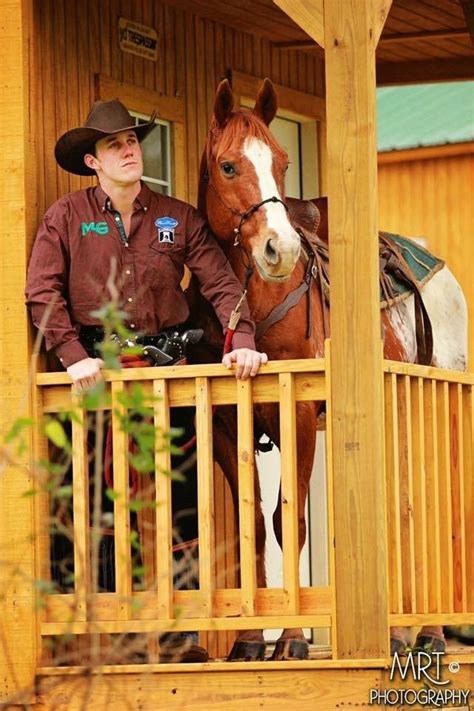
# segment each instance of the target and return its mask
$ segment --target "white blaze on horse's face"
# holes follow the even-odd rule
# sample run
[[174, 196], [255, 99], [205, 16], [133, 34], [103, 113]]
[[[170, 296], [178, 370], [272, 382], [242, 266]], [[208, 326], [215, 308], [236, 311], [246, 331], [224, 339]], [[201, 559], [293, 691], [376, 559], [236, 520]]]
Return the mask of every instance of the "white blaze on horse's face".
[[[257, 267], [262, 277], [268, 281], [282, 281], [288, 279], [296, 264], [300, 251], [300, 238], [290, 223], [286, 209], [280, 202], [268, 202], [259, 209], [264, 212], [266, 218], [261, 226], [252, 251]], [[262, 141], [255, 138], [246, 139], [244, 146], [244, 155], [254, 168], [260, 190], [260, 197], [255, 203], [275, 196], [282, 199], [272, 169], [273, 156], [269, 146]]]

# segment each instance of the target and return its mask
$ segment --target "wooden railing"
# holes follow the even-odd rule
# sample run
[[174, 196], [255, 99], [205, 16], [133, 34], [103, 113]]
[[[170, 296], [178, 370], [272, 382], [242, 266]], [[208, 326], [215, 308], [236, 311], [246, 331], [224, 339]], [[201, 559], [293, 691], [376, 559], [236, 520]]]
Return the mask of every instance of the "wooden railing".
[[390, 620], [393, 625], [473, 623], [474, 618], [474, 424], [473, 375], [387, 361], [385, 365], [385, 419], [390, 611]]
[[[333, 644], [333, 659], [337, 659], [335, 626], [337, 621], [334, 578], [334, 548], [329, 546], [329, 585], [322, 587], [299, 587], [297, 525], [296, 406], [301, 401], [326, 401], [327, 421], [331, 422], [330, 390], [324, 360], [274, 361], [254, 381], [238, 381], [221, 366], [196, 366], [107, 372], [106, 378], [114, 446], [114, 479], [115, 592], [96, 592], [91, 587], [88, 467], [85, 444], [87, 435], [85, 413], [78, 409], [72, 421], [72, 466], [74, 525], [74, 592], [46, 595], [46, 606], [38, 612], [40, 636], [124, 633], [151, 633], [192, 630], [209, 631], [290, 627], [330, 627]], [[474, 582], [473, 375], [386, 361], [384, 365], [385, 391], [385, 456], [388, 537], [389, 625], [448, 624], [472, 623], [474, 612]], [[142, 592], [133, 589], [130, 538], [128, 437], [120, 428], [121, 395], [137, 382], [149, 396], [156, 428], [155, 471], [170, 470], [170, 453], [162, 444], [162, 433], [169, 429], [171, 407], [196, 406], [199, 548], [199, 590], [175, 590], [173, 584], [171, 489], [170, 477], [157, 473], [153, 490], [156, 506], [146, 538], [147, 586]], [[262, 403], [278, 403], [280, 411], [283, 536], [283, 587], [257, 589], [255, 561], [254, 479], [256, 475], [252, 407]], [[239, 531], [240, 587], [225, 588], [221, 583], [221, 541], [216, 541], [212, 409], [221, 405], [236, 405], [238, 428]], [[37, 375], [37, 417], [73, 407], [76, 398], [66, 376], [61, 374]], [[45, 579], [50, 575], [48, 518], [50, 505], [44, 492], [36, 498], [38, 577]], [[328, 541], [334, 538], [332, 489], [331, 432], [327, 430]], [[47, 456], [47, 441], [37, 432], [36, 457]]]
[[[271, 363], [255, 380], [239, 381], [222, 366], [194, 366], [114, 371], [106, 373], [106, 385], [113, 435], [115, 570], [115, 592], [96, 592], [91, 588], [88, 468], [85, 446], [87, 437], [85, 412], [77, 409], [72, 421], [73, 458], [72, 462], [74, 570], [74, 592], [47, 595], [40, 622], [41, 636], [117, 633], [152, 633], [161, 631], [261, 629], [287, 627], [331, 627], [334, 611], [332, 586], [300, 588], [298, 554], [296, 435], [296, 410], [298, 402], [327, 400], [324, 359]], [[199, 550], [199, 590], [173, 590], [171, 480], [160, 471], [170, 471], [170, 452], [162, 443], [162, 433], [169, 430], [170, 408], [196, 406]], [[252, 409], [260, 403], [278, 403], [280, 411], [283, 551], [283, 584], [282, 588], [258, 589], [256, 580], [254, 478], [256, 474]], [[120, 416], [123, 412], [123, 393], [137, 382], [149, 396], [156, 428], [155, 459], [156, 505], [152, 536], [148, 528], [146, 554], [149, 565], [146, 590], [133, 590], [130, 542], [128, 437], [120, 426]], [[218, 405], [235, 405], [237, 409], [238, 441], [239, 528], [240, 588], [220, 588], [221, 542], [215, 540], [213, 439], [212, 412]], [[38, 379], [37, 415], [58, 413], [74, 406], [75, 396], [67, 377], [61, 374], [39, 374]], [[39, 574], [43, 579], [49, 575], [49, 542], [46, 521], [49, 507], [46, 494], [37, 497], [39, 536]], [[46, 442], [38, 435], [38, 451], [45, 453]]]

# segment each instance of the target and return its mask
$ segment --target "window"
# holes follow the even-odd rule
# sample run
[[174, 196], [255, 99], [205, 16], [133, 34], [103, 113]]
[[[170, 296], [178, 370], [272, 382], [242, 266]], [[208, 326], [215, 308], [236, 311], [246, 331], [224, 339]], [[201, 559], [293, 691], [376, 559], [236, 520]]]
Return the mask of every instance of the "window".
[[[170, 123], [159, 119], [155, 119], [155, 126], [152, 130], [141, 143], [143, 153], [144, 169], [143, 180], [148, 186], [153, 191], [168, 195], [172, 195], [171, 170], [171, 152]], [[135, 118], [136, 126], [145, 123], [150, 119], [147, 116], [131, 111], [131, 115]]]

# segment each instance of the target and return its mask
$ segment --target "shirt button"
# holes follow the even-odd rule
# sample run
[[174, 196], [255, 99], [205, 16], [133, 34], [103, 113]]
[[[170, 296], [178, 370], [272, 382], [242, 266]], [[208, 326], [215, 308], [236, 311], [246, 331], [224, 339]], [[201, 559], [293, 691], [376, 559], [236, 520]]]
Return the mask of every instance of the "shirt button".
[[128, 302], [132, 303], [131, 302], [133, 301], [133, 298], [132, 297], [128, 297]]
[[130, 275], [131, 273], [131, 272], [128, 268], [125, 273], [127, 274], [125, 275]]
[[130, 326], [131, 329], [134, 329], [135, 328], [135, 324], [133, 323], [131, 323]]
[[116, 215], [115, 218], [116, 221], [118, 222], [120, 219], [118, 215]]
[[124, 246], [128, 248], [129, 247], [129, 243], [127, 241], [126, 243], [125, 241]]
[[146, 206], [143, 208], [144, 212], [147, 212], [147, 208], [148, 209]]

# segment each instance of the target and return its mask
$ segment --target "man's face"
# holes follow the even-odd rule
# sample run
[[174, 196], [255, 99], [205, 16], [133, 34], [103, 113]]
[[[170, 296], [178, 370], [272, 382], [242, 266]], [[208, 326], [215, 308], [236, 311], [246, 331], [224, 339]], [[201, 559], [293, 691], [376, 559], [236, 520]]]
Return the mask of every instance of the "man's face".
[[133, 129], [113, 134], [97, 142], [95, 147], [96, 151], [95, 157], [89, 155], [90, 167], [97, 171], [98, 179], [105, 179], [119, 185], [129, 185], [139, 181], [143, 173], [143, 163], [141, 147]]

